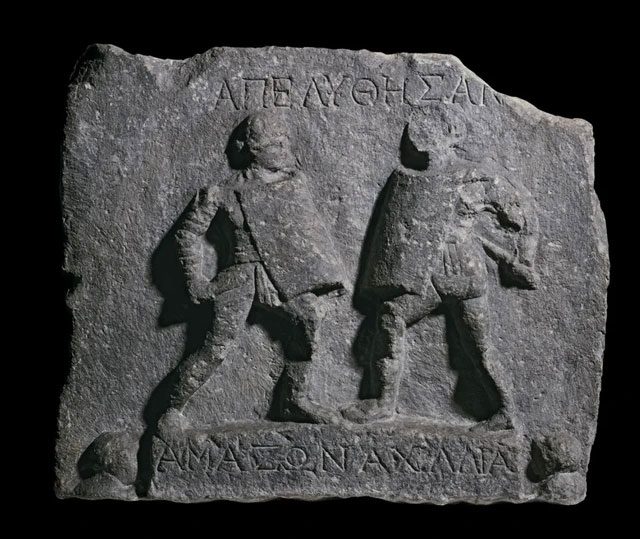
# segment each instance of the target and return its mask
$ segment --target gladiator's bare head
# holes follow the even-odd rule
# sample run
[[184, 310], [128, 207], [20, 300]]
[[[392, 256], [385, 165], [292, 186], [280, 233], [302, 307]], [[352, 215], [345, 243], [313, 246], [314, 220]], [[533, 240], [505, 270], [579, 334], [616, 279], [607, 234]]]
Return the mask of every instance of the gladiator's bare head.
[[403, 136], [401, 149], [403, 165], [420, 170], [426, 169], [431, 161], [450, 153], [455, 146], [466, 136], [466, 126], [461, 114], [454, 105], [439, 104], [439, 106], [425, 107], [415, 112], [406, 127]]
[[295, 159], [292, 148], [290, 131], [284, 113], [268, 111], [253, 114], [247, 118], [245, 123], [242, 143], [247, 157], [248, 164], [274, 171], [290, 169], [295, 165]]

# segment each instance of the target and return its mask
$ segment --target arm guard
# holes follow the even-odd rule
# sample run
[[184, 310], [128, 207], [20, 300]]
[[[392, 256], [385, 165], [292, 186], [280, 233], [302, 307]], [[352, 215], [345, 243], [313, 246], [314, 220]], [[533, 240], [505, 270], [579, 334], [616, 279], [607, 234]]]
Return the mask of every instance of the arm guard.
[[483, 242], [488, 251], [503, 262], [501, 270], [508, 275], [510, 281], [519, 287], [533, 289], [537, 287], [538, 281], [538, 276], [535, 270], [535, 258], [538, 244], [539, 226], [537, 214], [533, 197], [523, 185], [514, 181], [508, 182], [502, 180], [489, 194], [496, 211], [498, 219], [502, 226], [512, 231], [517, 237], [516, 252], [512, 254], [501, 252], [500, 248], [492, 245], [488, 242]]
[[200, 302], [200, 291], [208, 282], [201, 272], [202, 256], [202, 239], [205, 235], [217, 211], [219, 204], [216, 190], [204, 188], [199, 191], [191, 202], [183, 221], [176, 232], [176, 240], [179, 260], [184, 273], [188, 293], [192, 301], [197, 304]]

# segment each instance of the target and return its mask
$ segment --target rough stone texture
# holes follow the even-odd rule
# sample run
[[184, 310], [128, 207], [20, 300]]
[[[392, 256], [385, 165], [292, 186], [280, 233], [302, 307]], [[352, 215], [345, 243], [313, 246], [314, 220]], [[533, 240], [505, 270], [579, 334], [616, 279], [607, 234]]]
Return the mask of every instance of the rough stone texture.
[[400, 501], [442, 503], [544, 500], [572, 505], [585, 497], [588, 459], [596, 429], [609, 269], [605, 225], [593, 187], [593, 132], [588, 122], [551, 116], [518, 99], [495, 92], [452, 56], [313, 49], [215, 49], [182, 62], [131, 55], [114, 46], [91, 46], [78, 64], [70, 86], [64, 147], [63, 200], [67, 238], [65, 269], [77, 278], [67, 300], [73, 314], [72, 365], [59, 416], [57, 491], [60, 497], [151, 499], [186, 501], [371, 496]]

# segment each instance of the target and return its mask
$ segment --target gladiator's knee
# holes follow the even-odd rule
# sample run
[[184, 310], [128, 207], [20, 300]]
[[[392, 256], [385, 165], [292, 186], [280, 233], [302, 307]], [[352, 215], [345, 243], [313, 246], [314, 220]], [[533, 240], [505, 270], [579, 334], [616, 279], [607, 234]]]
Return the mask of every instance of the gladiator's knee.
[[285, 310], [293, 316], [301, 320], [307, 320], [312, 321], [319, 320], [324, 316], [321, 307], [321, 302], [315, 294], [311, 293], [306, 293], [295, 297], [288, 301], [285, 306]]
[[294, 361], [310, 361], [318, 345], [318, 340], [321, 323], [324, 315], [321, 302], [313, 293], [307, 293], [293, 298], [285, 303], [280, 311], [287, 323], [292, 325], [286, 345], [287, 355]]
[[466, 299], [461, 302], [461, 316], [463, 321], [469, 325], [483, 327], [488, 324], [488, 312], [489, 312], [486, 295], [482, 295], [477, 297]]
[[379, 313], [382, 316], [389, 315], [401, 319], [407, 328], [417, 322], [426, 316], [440, 303], [440, 299], [434, 291], [433, 297], [427, 297], [423, 295], [411, 294], [405, 294], [383, 303]]
[[307, 293], [296, 297], [287, 302], [285, 306], [285, 310], [292, 318], [294, 323], [303, 329], [305, 335], [310, 342], [314, 342], [325, 313], [321, 301], [313, 293]]

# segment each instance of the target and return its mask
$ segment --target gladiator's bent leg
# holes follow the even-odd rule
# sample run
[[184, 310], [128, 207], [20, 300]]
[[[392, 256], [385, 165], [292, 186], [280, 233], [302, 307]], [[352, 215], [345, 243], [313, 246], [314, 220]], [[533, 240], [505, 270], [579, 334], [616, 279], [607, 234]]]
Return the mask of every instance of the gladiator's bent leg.
[[235, 348], [238, 337], [241, 333], [252, 305], [255, 291], [253, 276], [253, 269], [249, 264], [224, 271], [225, 284], [230, 284], [229, 288], [218, 293], [211, 305], [213, 312], [213, 323], [206, 336], [202, 347], [182, 361], [174, 370], [174, 381], [169, 398], [169, 407], [158, 423], [158, 430], [175, 429], [183, 429], [188, 425], [182, 413], [188, 401], [208, 380], [216, 369]]
[[[472, 299], [458, 300], [453, 308], [454, 312], [452, 316], [462, 349], [476, 369], [482, 373], [486, 373], [492, 383], [491, 387], [484, 381], [483, 385], [488, 394], [497, 392], [498, 396], [497, 410], [493, 416], [480, 424], [478, 428], [494, 430], [509, 429], [513, 428], [513, 407], [507, 374], [497, 359], [495, 350], [490, 341], [490, 325], [488, 317], [488, 306], [487, 297], [485, 295]], [[479, 380], [486, 380], [482, 375]]]
[[318, 423], [337, 423], [342, 419], [337, 412], [313, 402], [309, 399], [311, 369], [312, 363], [316, 358], [319, 343], [321, 323], [325, 315], [324, 300], [312, 293], [306, 293], [288, 301], [284, 307], [286, 313], [294, 324], [300, 329], [301, 346], [299, 357], [289, 359], [285, 364], [283, 376], [281, 381], [286, 390], [278, 415], [280, 419]]

